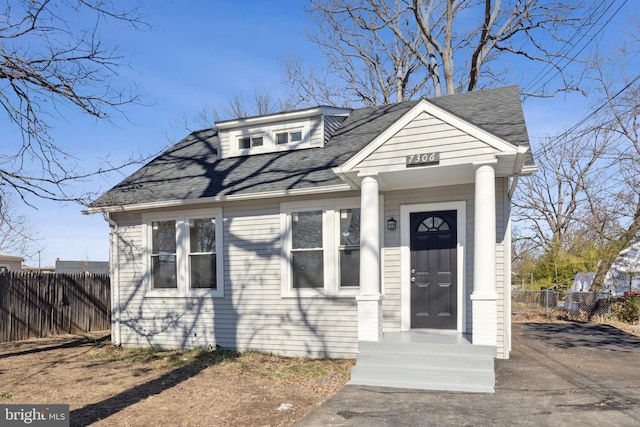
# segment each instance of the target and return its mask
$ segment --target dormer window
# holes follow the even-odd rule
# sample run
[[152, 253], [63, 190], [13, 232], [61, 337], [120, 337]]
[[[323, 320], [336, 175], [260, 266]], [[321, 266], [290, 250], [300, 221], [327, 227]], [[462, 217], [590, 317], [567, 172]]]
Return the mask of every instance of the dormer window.
[[263, 146], [263, 136], [250, 136], [248, 137], [242, 137], [238, 138], [238, 148], [240, 150]]
[[303, 149], [323, 147], [326, 140], [350, 113], [350, 109], [330, 107], [315, 107], [307, 109], [277, 113], [261, 116], [247, 117], [217, 122], [216, 126], [218, 133], [220, 148], [220, 159], [239, 156], [257, 155]]
[[294, 131], [284, 132], [280, 132], [276, 133], [276, 142], [278, 145], [283, 144], [294, 143], [298, 143], [302, 141], [302, 130], [296, 130]]

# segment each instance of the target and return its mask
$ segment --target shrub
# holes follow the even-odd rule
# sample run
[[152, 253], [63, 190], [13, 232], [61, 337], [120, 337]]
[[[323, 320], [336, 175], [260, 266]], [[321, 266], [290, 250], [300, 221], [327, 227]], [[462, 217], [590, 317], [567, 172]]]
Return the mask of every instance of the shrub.
[[618, 320], [628, 323], [633, 324], [639, 320], [640, 316], [640, 295], [635, 295], [633, 296], [627, 296], [617, 301], [613, 305], [613, 313]]

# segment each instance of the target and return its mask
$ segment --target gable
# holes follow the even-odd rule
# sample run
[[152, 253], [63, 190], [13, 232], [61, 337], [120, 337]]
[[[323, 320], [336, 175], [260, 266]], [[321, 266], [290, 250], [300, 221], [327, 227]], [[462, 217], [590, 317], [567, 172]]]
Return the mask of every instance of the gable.
[[448, 123], [423, 111], [419, 116], [403, 127], [395, 134], [354, 167], [361, 172], [372, 172], [382, 169], [390, 169], [405, 168], [407, 156], [431, 153], [439, 153], [440, 164], [455, 163], [466, 163], [488, 159], [494, 157], [496, 149], [488, 144]]
[[509, 143], [477, 126], [454, 115], [426, 101], [421, 101], [388, 129], [338, 169], [340, 173], [352, 172], [369, 173], [405, 169], [407, 165], [407, 156], [437, 153], [440, 165], [453, 165], [495, 159], [498, 154], [514, 154], [519, 150], [516, 145]]

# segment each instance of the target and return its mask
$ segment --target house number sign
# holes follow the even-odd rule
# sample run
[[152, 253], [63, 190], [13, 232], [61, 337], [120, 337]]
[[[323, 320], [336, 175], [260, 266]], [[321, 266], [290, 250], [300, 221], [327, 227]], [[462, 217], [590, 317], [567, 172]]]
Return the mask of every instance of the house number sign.
[[439, 151], [434, 153], [427, 153], [407, 155], [406, 158], [406, 166], [414, 166], [433, 165], [438, 164], [440, 159], [440, 155]]

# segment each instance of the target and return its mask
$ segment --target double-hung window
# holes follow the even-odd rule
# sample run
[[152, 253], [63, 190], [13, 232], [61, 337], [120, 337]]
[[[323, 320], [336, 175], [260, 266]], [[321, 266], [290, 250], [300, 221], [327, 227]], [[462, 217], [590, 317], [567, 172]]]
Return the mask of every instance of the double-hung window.
[[202, 295], [223, 296], [222, 247], [222, 214], [220, 209], [219, 209], [144, 215], [144, 221], [149, 251], [148, 273], [148, 288], [151, 296], [157, 295], [195, 296]]
[[319, 292], [331, 295], [356, 295], [359, 286], [360, 240], [360, 215], [359, 200], [355, 198], [341, 200], [299, 203], [285, 203], [281, 204], [282, 244], [282, 275], [283, 281], [282, 296], [315, 295]]
[[155, 289], [177, 289], [177, 273], [176, 262], [177, 258], [176, 243], [176, 220], [161, 220], [151, 222], [152, 236], [151, 265], [152, 277], [152, 287]]
[[292, 212], [291, 219], [291, 255], [292, 287], [295, 289], [310, 288], [323, 288], [324, 284], [324, 259], [323, 236], [323, 210], [309, 211]]
[[206, 217], [204, 218], [193, 218], [189, 219], [189, 256], [188, 260], [189, 268], [189, 285], [191, 289], [217, 289], [216, 266], [216, 219], [212, 217]]
[[339, 209], [339, 215], [340, 243], [338, 247], [339, 257], [340, 287], [347, 288], [359, 287], [360, 259], [360, 208], [350, 208], [348, 209]]

